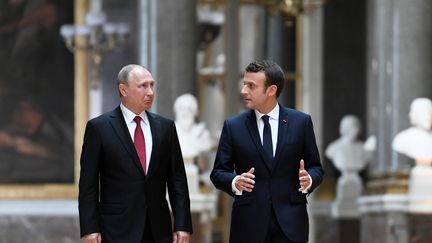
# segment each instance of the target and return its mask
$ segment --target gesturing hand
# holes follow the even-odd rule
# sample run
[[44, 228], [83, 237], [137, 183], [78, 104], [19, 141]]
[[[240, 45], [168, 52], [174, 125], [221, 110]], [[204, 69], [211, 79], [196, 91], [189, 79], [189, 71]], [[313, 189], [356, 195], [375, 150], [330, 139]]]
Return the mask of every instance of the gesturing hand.
[[235, 182], [235, 186], [238, 190], [242, 191], [251, 192], [254, 187], [255, 181], [253, 180], [255, 177], [254, 173], [253, 175], [255, 169], [252, 167], [249, 171], [241, 174]]
[[304, 162], [303, 158], [300, 162], [299, 175], [299, 182], [300, 186], [299, 191], [306, 193], [305, 192], [307, 191], [305, 191], [309, 186], [311, 183], [308, 172], [305, 170], [304, 166]]

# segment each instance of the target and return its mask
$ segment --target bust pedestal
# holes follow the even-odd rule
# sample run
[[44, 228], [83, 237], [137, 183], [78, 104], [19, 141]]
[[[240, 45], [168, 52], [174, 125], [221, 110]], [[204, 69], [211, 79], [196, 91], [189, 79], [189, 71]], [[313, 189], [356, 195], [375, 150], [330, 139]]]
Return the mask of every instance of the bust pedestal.
[[184, 158], [184, 162], [185, 168], [188, 184], [189, 194], [191, 195], [200, 193], [199, 192], [199, 173], [197, 165], [194, 164], [193, 159], [194, 158]]
[[360, 178], [357, 174], [357, 171], [345, 171], [339, 179], [337, 185], [337, 197], [335, 201], [332, 205], [332, 216], [335, 218], [357, 218], [359, 213], [358, 214], [358, 209], [357, 200], [362, 192], [362, 183]]
[[427, 164], [421, 164], [417, 163], [413, 168], [410, 173], [409, 184], [408, 198], [409, 206], [409, 211], [413, 213], [432, 214], [432, 167]]
[[216, 214], [216, 209], [217, 195], [213, 193], [201, 193], [199, 189], [199, 177], [198, 168], [193, 162], [193, 158], [184, 158], [185, 167], [191, 204], [191, 208], [193, 220], [194, 235], [193, 233], [191, 240], [193, 242], [212, 243], [212, 220]]

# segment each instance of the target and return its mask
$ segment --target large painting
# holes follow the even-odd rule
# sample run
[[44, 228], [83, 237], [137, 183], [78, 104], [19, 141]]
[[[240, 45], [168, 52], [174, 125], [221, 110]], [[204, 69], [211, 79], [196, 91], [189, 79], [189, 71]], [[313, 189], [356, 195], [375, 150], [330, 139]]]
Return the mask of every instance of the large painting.
[[68, 51], [59, 33], [60, 26], [65, 23], [73, 23], [74, 0], [0, 0], [0, 184], [7, 185], [60, 183], [74, 183], [74, 62], [73, 54]]

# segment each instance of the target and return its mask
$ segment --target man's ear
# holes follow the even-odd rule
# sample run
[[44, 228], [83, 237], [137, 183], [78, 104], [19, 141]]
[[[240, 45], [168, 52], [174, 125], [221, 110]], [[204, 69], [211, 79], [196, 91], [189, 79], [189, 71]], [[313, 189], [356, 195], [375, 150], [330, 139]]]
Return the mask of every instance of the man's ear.
[[127, 92], [126, 85], [122, 83], [121, 82], [118, 86], [119, 91], [122, 96], [126, 96], [127, 94]]
[[269, 96], [276, 96], [277, 88], [277, 86], [276, 85], [272, 85], [267, 88], [269, 93]]

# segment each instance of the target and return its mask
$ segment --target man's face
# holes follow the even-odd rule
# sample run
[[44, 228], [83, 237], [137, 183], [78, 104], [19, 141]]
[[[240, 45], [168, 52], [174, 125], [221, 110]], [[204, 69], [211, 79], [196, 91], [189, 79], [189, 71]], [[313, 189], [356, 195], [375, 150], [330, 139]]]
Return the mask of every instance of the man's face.
[[257, 110], [262, 113], [267, 114], [269, 111], [270, 106], [274, 105], [273, 101], [275, 100], [275, 94], [276, 86], [274, 85], [265, 88], [265, 82], [266, 78], [264, 72], [245, 72], [244, 76], [243, 87], [241, 91], [241, 95], [243, 96], [245, 105], [248, 108]]
[[154, 84], [155, 82], [151, 74], [148, 70], [140, 68], [136, 68], [130, 73], [131, 77], [127, 85], [125, 84], [120, 84], [119, 88], [122, 95], [122, 102], [125, 106], [136, 114], [139, 114], [145, 110], [150, 109], [155, 95], [154, 88]]

